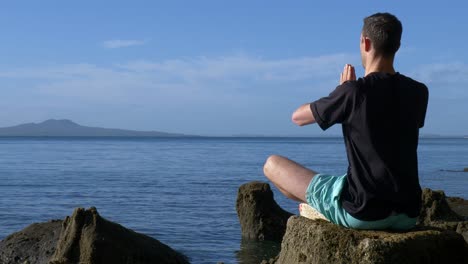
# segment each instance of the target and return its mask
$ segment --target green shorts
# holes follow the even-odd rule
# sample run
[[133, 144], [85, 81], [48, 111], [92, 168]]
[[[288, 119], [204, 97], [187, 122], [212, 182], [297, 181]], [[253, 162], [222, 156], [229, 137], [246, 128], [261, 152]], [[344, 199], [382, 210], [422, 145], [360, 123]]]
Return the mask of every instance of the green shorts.
[[384, 229], [399, 230], [408, 230], [415, 226], [417, 218], [411, 218], [404, 214], [393, 215], [381, 220], [371, 221], [365, 221], [357, 219], [350, 215], [341, 205], [340, 197], [343, 186], [346, 180], [346, 174], [341, 176], [335, 176], [324, 174], [316, 174], [313, 178], [308, 187], [306, 193], [306, 199], [308, 204], [324, 215], [327, 219], [336, 224], [346, 227], [356, 229], [365, 229], [380, 230]]

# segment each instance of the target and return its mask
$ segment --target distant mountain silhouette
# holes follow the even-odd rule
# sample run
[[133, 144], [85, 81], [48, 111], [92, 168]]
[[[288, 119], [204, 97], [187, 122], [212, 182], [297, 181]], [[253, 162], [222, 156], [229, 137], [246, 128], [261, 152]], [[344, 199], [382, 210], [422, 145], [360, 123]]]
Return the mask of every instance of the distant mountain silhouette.
[[40, 123], [28, 123], [10, 127], [0, 128], [0, 136], [66, 136], [89, 137], [164, 137], [184, 137], [189, 135], [169, 133], [154, 131], [140, 131], [116, 129], [82, 126], [70, 120], [64, 119], [60, 120], [50, 119]]

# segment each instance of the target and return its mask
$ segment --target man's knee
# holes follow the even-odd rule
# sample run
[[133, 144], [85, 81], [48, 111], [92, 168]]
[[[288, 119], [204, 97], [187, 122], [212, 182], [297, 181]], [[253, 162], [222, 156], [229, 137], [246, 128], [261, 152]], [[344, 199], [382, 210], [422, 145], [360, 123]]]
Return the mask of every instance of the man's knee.
[[274, 169], [278, 164], [281, 159], [283, 159], [284, 158], [278, 155], [272, 155], [268, 157], [265, 163], [263, 168], [264, 172], [264, 173], [267, 177]]

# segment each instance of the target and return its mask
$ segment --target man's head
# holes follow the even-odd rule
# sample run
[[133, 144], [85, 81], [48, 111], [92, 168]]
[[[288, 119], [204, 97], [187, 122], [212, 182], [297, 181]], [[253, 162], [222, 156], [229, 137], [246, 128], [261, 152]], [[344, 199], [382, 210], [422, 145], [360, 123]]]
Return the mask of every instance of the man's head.
[[363, 66], [366, 67], [366, 59], [367, 53], [371, 52], [373, 56], [386, 58], [389, 59], [393, 59], [400, 46], [400, 42], [402, 33], [402, 24], [394, 15], [387, 13], [376, 13], [364, 19], [364, 23], [361, 36], [361, 54], [363, 62]]

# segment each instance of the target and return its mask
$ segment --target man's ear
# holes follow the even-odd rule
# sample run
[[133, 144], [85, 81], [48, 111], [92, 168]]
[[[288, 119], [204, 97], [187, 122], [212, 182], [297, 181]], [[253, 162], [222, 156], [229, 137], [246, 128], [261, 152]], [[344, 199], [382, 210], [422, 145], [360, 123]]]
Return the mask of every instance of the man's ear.
[[364, 42], [364, 50], [367, 52], [369, 52], [371, 48], [371, 46], [372, 44], [370, 39], [366, 37], [363, 38]]

